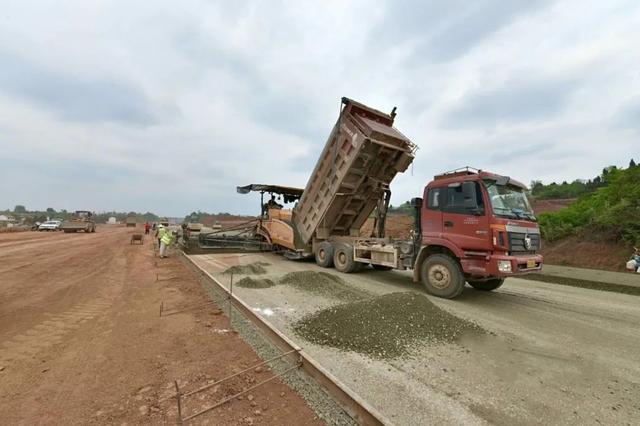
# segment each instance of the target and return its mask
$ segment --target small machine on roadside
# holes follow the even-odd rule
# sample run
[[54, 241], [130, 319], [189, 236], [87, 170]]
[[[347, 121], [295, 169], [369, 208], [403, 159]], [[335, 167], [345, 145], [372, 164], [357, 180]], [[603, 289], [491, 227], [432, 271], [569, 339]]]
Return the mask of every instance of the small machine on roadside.
[[627, 262], [626, 267], [627, 270], [634, 272], [640, 273], [640, 251], [638, 248], [634, 247], [634, 253], [631, 257], [631, 259]]

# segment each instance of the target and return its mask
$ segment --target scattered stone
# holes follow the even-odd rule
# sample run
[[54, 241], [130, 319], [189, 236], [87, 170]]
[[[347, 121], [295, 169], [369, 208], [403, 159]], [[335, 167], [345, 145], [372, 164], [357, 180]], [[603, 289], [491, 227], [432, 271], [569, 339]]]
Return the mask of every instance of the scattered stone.
[[263, 267], [270, 265], [266, 262], [254, 262], [254, 263], [243, 265], [237, 265], [227, 268], [222, 274], [240, 274], [247, 275], [260, 274], [264, 274], [268, 271]]
[[247, 400], [249, 401], [253, 401], [254, 397], [254, 396], [250, 394], [247, 396]]
[[407, 355], [411, 347], [420, 344], [437, 344], [454, 342], [464, 334], [479, 334], [485, 331], [477, 324], [455, 316], [436, 306], [424, 295], [411, 292], [389, 294], [364, 300], [342, 304], [318, 311], [303, 318], [293, 325], [294, 332], [313, 343], [368, 355], [376, 359], [389, 359]]
[[4, 371], [6, 367], [7, 366], [2, 365], [1, 367], [0, 365], [0, 371]]
[[140, 393], [144, 393], [148, 392], [153, 389], [152, 388], [151, 386], [146, 386], [142, 388], [137, 392]]
[[220, 310], [216, 310], [218, 311], [213, 311], [212, 314], [215, 315], [221, 315], [222, 313], [222, 311]]
[[44, 373], [48, 372], [50, 369], [48, 368], [43, 369], [41, 372]]
[[371, 296], [366, 292], [357, 290], [346, 286], [344, 280], [340, 277], [327, 272], [305, 271], [297, 271], [286, 274], [280, 279], [279, 283], [289, 285], [299, 290], [339, 300], [352, 301], [365, 299]]
[[144, 416], [148, 415], [149, 411], [149, 410], [148, 406], [144, 405], [143, 405], [139, 407], [139, 411], [142, 416]]
[[209, 327], [212, 327], [212, 323], [207, 323], [206, 322], [205, 327], [211, 328]]
[[256, 410], [252, 413], [254, 413], [254, 415], [258, 416], [262, 416], [260, 415], [262, 414], [260, 410]]
[[245, 288], [260, 289], [268, 288], [272, 287], [276, 285], [272, 280], [264, 278], [262, 279], [254, 279], [250, 277], [246, 277], [233, 284], [239, 287]]
[[245, 398], [241, 395], [236, 398], [238, 400], [242, 400]]
[[280, 395], [280, 397], [284, 397], [285, 396], [285, 392], [281, 392]]
[[245, 423], [249, 425], [253, 425], [254, 421], [255, 420], [251, 417], [246, 417], [243, 419], [244, 423]]
[[96, 417], [99, 417], [105, 414], [106, 413], [102, 410], [98, 410], [95, 414]]
[[259, 366], [255, 368], [254, 371], [255, 373], [259, 373], [263, 372], [263, 367], [261, 366]]
[[254, 401], [251, 401], [250, 404], [252, 407], [256, 407], [257, 405], [258, 404]]

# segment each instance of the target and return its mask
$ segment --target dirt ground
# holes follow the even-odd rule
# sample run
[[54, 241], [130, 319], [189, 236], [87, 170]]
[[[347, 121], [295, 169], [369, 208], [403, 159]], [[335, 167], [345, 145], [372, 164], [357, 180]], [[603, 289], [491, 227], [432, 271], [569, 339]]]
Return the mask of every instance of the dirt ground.
[[[260, 362], [254, 351], [234, 333], [229, 331], [228, 319], [214, 307], [160, 317], [159, 306], [162, 301], [166, 312], [207, 302], [200, 283], [175, 256], [162, 260], [155, 258], [148, 238], [143, 246], [129, 245], [131, 228], [101, 226], [95, 234], [27, 233], [0, 234], [0, 399], [0, 418], [3, 424], [175, 424], [177, 411], [176, 399], [160, 400], [173, 394], [176, 379], [184, 392], [223, 378]], [[277, 379], [252, 391], [241, 400], [236, 400], [196, 419], [192, 424], [322, 424], [299, 396]], [[186, 399], [183, 414], [188, 415], [272, 376], [268, 368], [251, 371], [206, 392]]]
[[548, 212], [553, 212], [558, 211], [566, 207], [575, 201], [576, 201], [576, 198], [564, 199], [550, 199], [546, 200], [536, 199], [531, 196], [530, 201], [531, 205], [535, 213], [538, 214]]
[[614, 241], [604, 238], [590, 238], [589, 240], [575, 236], [571, 236], [558, 241], [551, 243], [543, 241], [542, 253], [545, 258], [545, 262], [554, 265], [570, 266], [603, 270], [625, 272], [625, 264], [629, 259], [633, 251], [631, 247], [619, 241]]

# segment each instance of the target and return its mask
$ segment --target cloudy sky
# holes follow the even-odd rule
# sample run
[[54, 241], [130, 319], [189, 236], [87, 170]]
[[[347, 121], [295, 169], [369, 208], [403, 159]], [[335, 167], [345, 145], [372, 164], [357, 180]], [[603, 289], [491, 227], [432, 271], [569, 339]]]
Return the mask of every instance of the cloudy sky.
[[345, 95], [385, 111], [398, 106], [396, 126], [420, 147], [412, 168], [392, 182], [394, 204], [418, 195], [434, 174], [466, 164], [508, 175], [527, 183], [534, 178], [549, 182], [591, 177], [608, 164], [626, 165], [632, 156], [640, 160], [640, 3], [636, 1], [500, 1], [264, 1], [52, 1], [0, 0], [0, 209], [23, 203], [29, 208], [153, 211], [162, 215], [181, 216], [195, 210], [256, 214], [259, 207], [256, 195], [236, 195], [235, 186], [251, 183], [272, 183], [303, 187], [338, 113], [340, 98]]

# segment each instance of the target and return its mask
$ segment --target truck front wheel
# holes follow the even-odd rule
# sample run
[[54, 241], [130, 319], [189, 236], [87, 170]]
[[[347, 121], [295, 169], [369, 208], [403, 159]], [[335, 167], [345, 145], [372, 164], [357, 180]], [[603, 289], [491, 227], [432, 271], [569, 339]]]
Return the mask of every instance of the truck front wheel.
[[333, 265], [334, 249], [332, 244], [326, 241], [319, 244], [315, 254], [315, 258], [317, 265], [322, 267], [329, 268]]
[[344, 244], [340, 244], [335, 247], [333, 262], [336, 270], [345, 273], [350, 273], [358, 271], [360, 268], [360, 264], [354, 260], [353, 246], [348, 245]]
[[504, 279], [496, 278], [490, 280], [480, 281], [467, 281], [474, 289], [481, 291], [491, 291], [496, 289], [500, 287], [504, 283]]
[[431, 294], [439, 297], [451, 299], [460, 295], [464, 289], [465, 281], [460, 265], [453, 259], [449, 256], [442, 254], [433, 254], [425, 259], [421, 266], [420, 274], [422, 282], [427, 291]]

